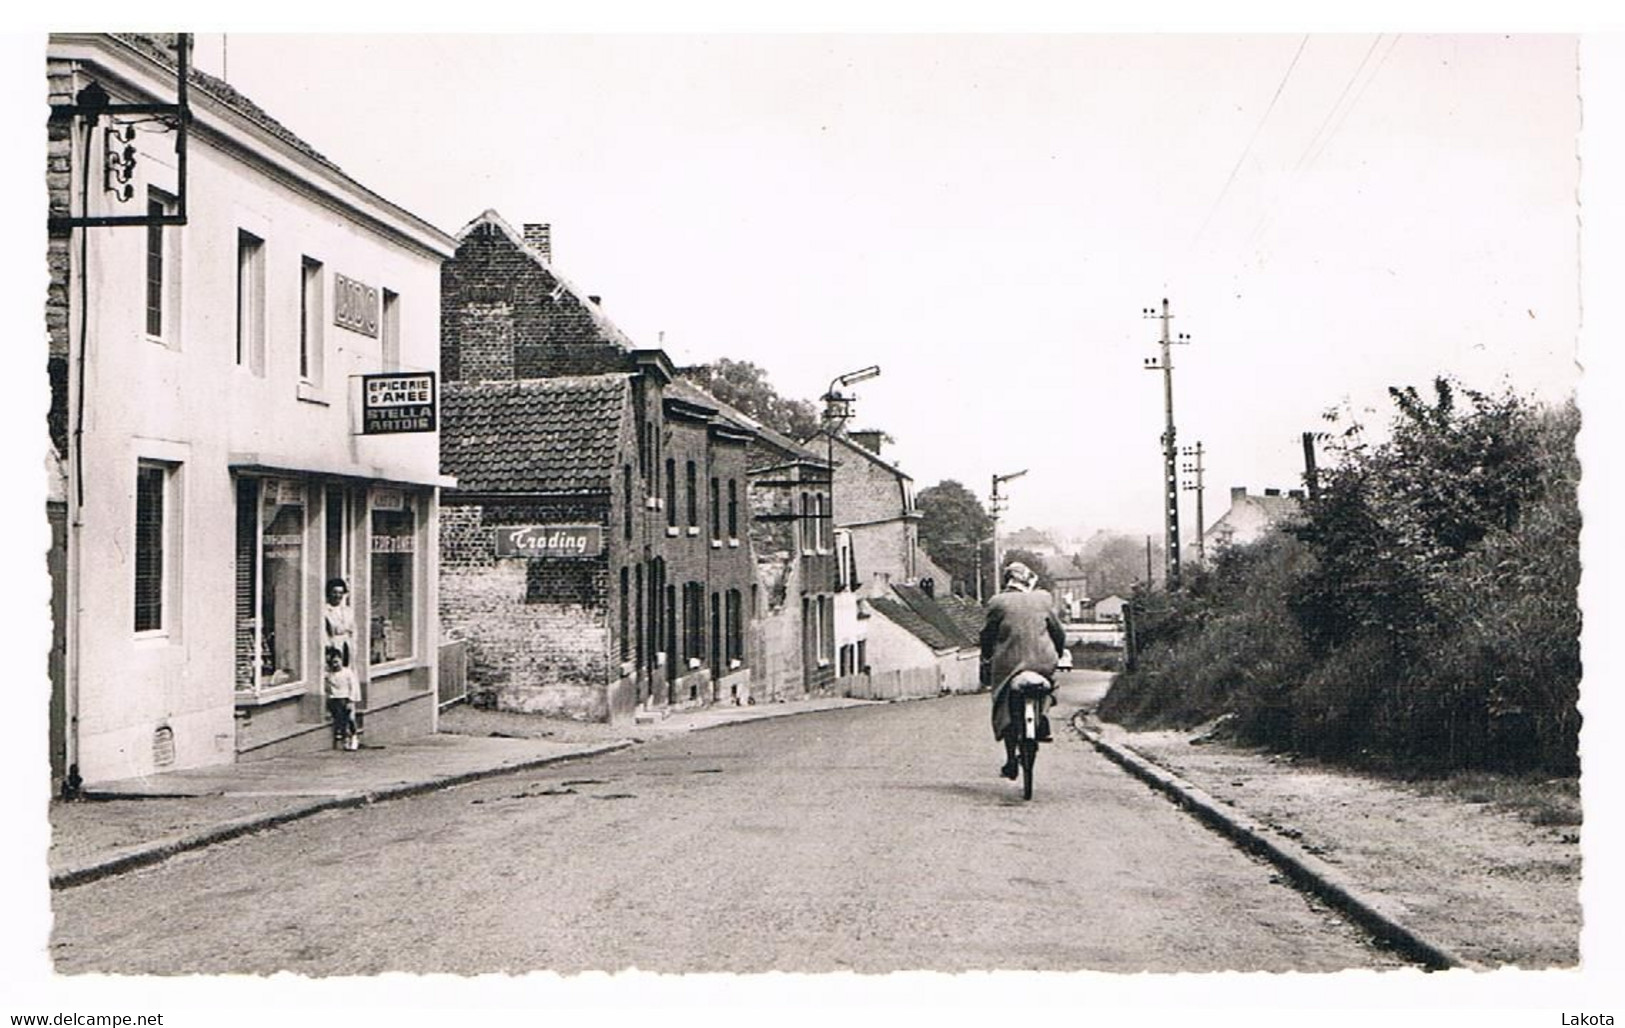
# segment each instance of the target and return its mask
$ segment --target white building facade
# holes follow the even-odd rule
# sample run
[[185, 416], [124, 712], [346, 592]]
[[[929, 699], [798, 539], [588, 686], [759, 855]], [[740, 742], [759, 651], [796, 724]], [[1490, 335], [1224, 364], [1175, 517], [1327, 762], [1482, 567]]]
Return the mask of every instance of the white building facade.
[[[181, 99], [173, 38], [64, 33], [49, 40], [52, 289], [47, 310], [53, 390], [52, 443], [62, 460], [66, 560], [53, 582], [66, 623], [54, 671], [53, 766], [94, 782], [330, 746], [323, 688], [325, 583], [344, 578], [356, 626], [350, 660], [361, 684], [368, 741], [432, 732], [435, 728], [438, 457], [434, 369], [438, 368], [440, 265], [455, 249], [451, 237], [360, 186], [221, 81], [195, 74], [188, 79], [185, 147], [177, 146], [182, 116], [161, 109]], [[374, 385], [417, 386], [362, 434], [362, 375], [420, 373]], [[148, 224], [99, 224], [96, 219], [146, 216]]]

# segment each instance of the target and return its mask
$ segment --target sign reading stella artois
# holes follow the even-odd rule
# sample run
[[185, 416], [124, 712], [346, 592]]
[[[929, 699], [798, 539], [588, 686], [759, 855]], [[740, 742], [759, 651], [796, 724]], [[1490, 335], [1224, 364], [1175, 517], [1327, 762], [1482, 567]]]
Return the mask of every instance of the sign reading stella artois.
[[436, 377], [434, 372], [399, 372], [362, 375], [362, 434], [367, 435], [412, 432], [432, 432], [436, 430]]
[[505, 526], [495, 528], [496, 556], [550, 557], [573, 557], [596, 556], [603, 552], [602, 526], [597, 525], [531, 525], [527, 526]]

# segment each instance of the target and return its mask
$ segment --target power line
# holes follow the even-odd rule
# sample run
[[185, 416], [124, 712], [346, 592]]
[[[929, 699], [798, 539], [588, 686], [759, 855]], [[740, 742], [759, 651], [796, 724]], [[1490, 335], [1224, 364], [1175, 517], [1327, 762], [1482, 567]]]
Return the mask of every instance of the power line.
[[1309, 36], [1305, 34], [1279, 83], [1268, 105], [1256, 124], [1250, 137], [1232, 169], [1222, 189], [1214, 201], [1195, 238], [1199, 241], [1229, 190], [1246, 158], [1249, 154], [1265, 122], [1271, 113], [1306, 46]]
[[[1359, 63], [1350, 74], [1340, 92], [1294, 166], [1288, 184], [1273, 197], [1249, 234], [1248, 245], [1253, 245], [1267, 234], [1266, 227], [1284, 195], [1294, 191], [1303, 174], [1330, 142], [1352, 109], [1381, 68], [1380, 62], [1348, 107], [1342, 110], [1342, 116], [1330, 134], [1326, 134], [1326, 130], [1338, 113], [1353, 86], [1370, 61], [1372, 55], [1380, 44], [1383, 34], [1379, 33], [1373, 40]], [[1387, 53], [1392, 53], [1392, 42]]]

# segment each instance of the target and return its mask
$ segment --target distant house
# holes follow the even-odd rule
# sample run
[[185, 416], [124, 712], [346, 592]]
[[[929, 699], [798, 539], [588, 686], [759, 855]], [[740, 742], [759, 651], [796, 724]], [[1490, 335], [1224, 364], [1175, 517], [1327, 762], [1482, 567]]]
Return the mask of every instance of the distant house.
[[866, 692], [874, 698], [907, 698], [951, 692], [975, 692], [979, 687], [979, 656], [980, 606], [958, 597], [933, 597], [916, 586], [896, 584], [887, 596], [877, 596], [867, 601], [874, 614], [868, 631], [869, 651], [874, 662]]
[[1242, 545], [1256, 541], [1272, 528], [1295, 521], [1301, 517], [1302, 492], [1294, 489], [1283, 494], [1280, 489], [1267, 489], [1260, 495], [1250, 495], [1245, 487], [1232, 487], [1230, 509], [1203, 532], [1202, 538], [1206, 555], [1210, 560], [1227, 546]]
[[1106, 621], [1121, 622], [1123, 618], [1123, 610], [1128, 600], [1122, 597], [1114, 594], [1097, 601], [1093, 606], [1093, 616], [1096, 621]]
[[1085, 612], [1090, 608], [1087, 577], [1074, 569], [1068, 573], [1061, 575], [1053, 575], [1052, 593], [1061, 611], [1068, 620], [1083, 620]]

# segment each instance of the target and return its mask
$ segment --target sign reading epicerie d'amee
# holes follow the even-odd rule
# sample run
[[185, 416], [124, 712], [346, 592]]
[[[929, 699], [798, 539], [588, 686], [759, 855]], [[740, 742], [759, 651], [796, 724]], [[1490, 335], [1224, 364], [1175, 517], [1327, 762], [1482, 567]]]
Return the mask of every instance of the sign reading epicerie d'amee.
[[435, 372], [411, 372], [362, 375], [362, 435], [413, 432], [432, 432], [436, 430]]
[[524, 526], [503, 526], [495, 529], [496, 556], [553, 557], [572, 557], [595, 556], [603, 552], [602, 528], [598, 525], [528, 525]]

